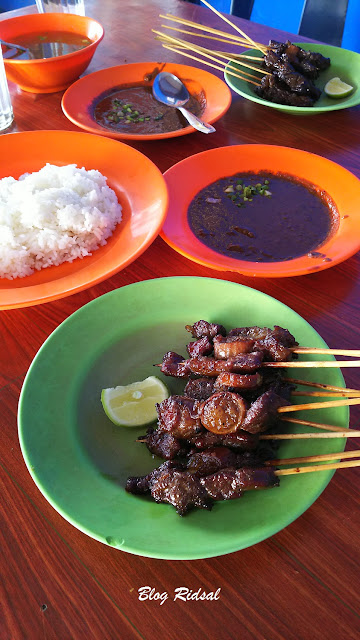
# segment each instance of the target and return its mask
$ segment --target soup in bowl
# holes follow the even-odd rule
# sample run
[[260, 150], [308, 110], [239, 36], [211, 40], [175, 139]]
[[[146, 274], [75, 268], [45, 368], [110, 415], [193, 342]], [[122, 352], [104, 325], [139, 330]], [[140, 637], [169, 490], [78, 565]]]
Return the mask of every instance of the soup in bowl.
[[71, 14], [53, 13], [46, 14], [34, 14], [12, 18], [0, 22], [0, 38], [4, 41], [18, 45], [25, 50], [19, 50], [2, 45], [4, 62], [8, 79], [19, 85], [21, 89], [35, 93], [49, 93], [62, 90], [67, 87], [83, 73], [88, 66], [98, 45], [104, 36], [104, 30], [100, 23], [90, 18]]

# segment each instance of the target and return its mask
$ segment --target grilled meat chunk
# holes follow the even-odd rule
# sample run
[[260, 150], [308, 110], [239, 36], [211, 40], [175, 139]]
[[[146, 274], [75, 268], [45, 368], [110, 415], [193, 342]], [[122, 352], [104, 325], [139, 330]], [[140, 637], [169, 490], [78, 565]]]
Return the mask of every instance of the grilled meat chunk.
[[190, 357], [204, 356], [212, 354], [213, 349], [213, 344], [208, 336], [204, 336], [194, 341], [187, 344], [187, 350]]
[[205, 336], [211, 339], [213, 339], [217, 334], [226, 335], [226, 331], [224, 327], [220, 324], [210, 323], [204, 320], [200, 320], [191, 325], [186, 325], [185, 329], [192, 334], [192, 336], [196, 338], [200, 338]]
[[213, 502], [202, 485], [199, 477], [187, 471], [183, 471], [161, 465], [157, 472], [153, 474], [149, 484], [151, 495], [156, 502], [165, 502], [173, 505], [180, 516], [184, 515], [191, 509], [195, 507], [206, 509], [211, 509]]
[[217, 379], [206, 377], [201, 377], [203, 378], [191, 379], [187, 382], [184, 391], [184, 395], [198, 400], [204, 400], [211, 396], [214, 392], [214, 385]]
[[225, 372], [218, 375], [215, 381], [214, 386], [214, 390], [223, 389], [229, 389], [245, 391], [252, 391], [256, 389], [260, 388], [263, 379], [262, 375], [258, 372], [254, 374], [238, 374]]
[[203, 356], [205, 357], [191, 358], [188, 361], [188, 366], [191, 372], [197, 375], [215, 377], [222, 372], [245, 373], [255, 373], [261, 366], [263, 359], [262, 352], [258, 351], [246, 354], [240, 354], [226, 360], [218, 360], [214, 358]]
[[268, 390], [260, 396], [251, 404], [241, 425], [242, 429], [251, 433], [259, 433], [268, 429], [278, 417], [277, 411], [279, 407], [289, 404], [288, 401], [271, 390]]
[[254, 340], [245, 337], [239, 336], [230, 336], [225, 337], [219, 335], [214, 338], [213, 346], [214, 350], [214, 357], [217, 359], [226, 359], [242, 354], [250, 353], [253, 349], [254, 344]]
[[202, 430], [199, 414], [199, 401], [185, 396], [181, 396], [173, 395], [156, 405], [158, 416], [158, 429], [161, 431], [167, 431], [177, 438], [186, 439], [195, 435]]
[[240, 452], [253, 451], [257, 448], [259, 440], [257, 435], [245, 431], [239, 430], [235, 433], [219, 434], [204, 430], [204, 431], [190, 439], [191, 445], [197, 449], [205, 449], [218, 446], [225, 446]]
[[170, 432], [159, 429], [154, 429], [150, 428], [145, 435], [138, 439], [142, 442], [145, 443], [148, 449], [152, 454], [164, 459], [168, 460], [185, 456], [189, 452], [190, 444], [187, 440], [180, 439], [176, 437]]
[[227, 500], [241, 497], [245, 490], [262, 489], [279, 486], [279, 478], [274, 474], [274, 469], [270, 467], [254, 468], [250, 467], [244, 468], [239, 469], [229, 468], [225, 468], [213, 474], [201, 478], [200, 481], [209, 496], [215, 500]]
[[190, 376], [191, 372], [188, 365], [188, 360], [184, 359], [184, 357], [172, 351], [168, 351], [163, 357], [162, 364], [160, 368], [161, 372], [168, 376], [177, 377], [182, 378]]

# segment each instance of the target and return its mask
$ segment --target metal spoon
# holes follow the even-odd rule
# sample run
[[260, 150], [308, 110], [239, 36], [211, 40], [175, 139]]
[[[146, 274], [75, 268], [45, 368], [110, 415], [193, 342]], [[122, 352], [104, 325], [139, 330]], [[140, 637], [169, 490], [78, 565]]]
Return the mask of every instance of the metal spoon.
[[168, 72], [160, 72], [155, 78], [152, 87], [153, 97], [160, 102], [169, 106], [177, 108], [184, 116], [191, 126], [200, 131], [207, 134], [216, 131], [215, 128], [201, 120], [182, 106], [187, 103], [190, 97], [188, 90], [178, 77]]
[[5, 46], [9, 48], [13, 48], [17, 49], [22, 52], [28, 52], [28, 49], [25, 47], [18, 45], [14, 43], [10, 43], [0, 39], [0, 44]]

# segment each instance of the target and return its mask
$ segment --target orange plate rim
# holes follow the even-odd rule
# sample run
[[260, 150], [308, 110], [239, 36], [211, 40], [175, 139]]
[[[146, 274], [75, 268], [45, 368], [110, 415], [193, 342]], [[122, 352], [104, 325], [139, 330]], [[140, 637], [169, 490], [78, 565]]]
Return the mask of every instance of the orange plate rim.
[[151, 140], [166, 139], [186, 135], [195, 131], [190, 125], [179, 130], [169, 132], [141, 135], [119, 132], [114, 132], [106, 129], [97, 123], [91, 116], [91, 105], [96, 98], [104, 92], [122, 84], [141, 81], [146, 73], [151, 72], [154, 68], [164, 64], [164, 70], [173, 73], [182, 79], [194, 80], [200, 84], [205, 92], [207, 104], [201, 118], [208, 123], [214, 123], [225, 114], [231, 104], [231, 91], [225, 82], [213, 74], [195, 67], [168, 62], [160, 62], [148, 61], [114, 66], [94, 72], [81, 78], [71, 85], [64, 93], [61, 104], [64, 113], [69, 120], [79, 127], [87, 131], [120, 140]]
[[[169, 192], [169, 208], [166, 220], [160, 235], [167, 244], [188, 259], [215, 270], [233, 272], [252, 277], [289, 277], [313, 273], [329, 268], [345, 260], [360, 250], [360, 219], [358, 213], [358, 204], [360, 197], [360, 180], [348, 170], [332, 161], [312, 153], [289, 147], [251, 144], [215, 148], [191, 156], [174, 165], [164, 173]], [[260, 171], [265, 170], [275, 172], [282, 171], [300, 179], [306, 180], [329, 193], [337, 206], [340, 220], [338, 230], [318, 249], [324, 256], [316, 258], [305, 255], [287, 261], [262, 263], [237, 260], [217, 253], [199, 241], [190, 229], [187, 219], [187, 211], [190, 203], [199, 191], [214, 181], [241, 171]]]
[[[88, 170], [97, 169], [106, 176], [109, 186], [114, 189], [123, 208], [123, 218], [105, 245], [100, 247], [89, 256], [55, 266], [44, 268], [31, 275], [11, 280], [4, 278], [0, 280], [0, 310], [25, 307], [56, 300], [84, 290], [112, 276], [130, 264], [146, 250], [158, 235], [165, 219], [168, 205], [168, 195], [165, 181], [158, 167], [141, 152], [126, 144], [104, 137], [82, 132], [55, 130], [42, 130], [16, 133], [0, 138], [0, 154], [7, 160], [0, 168], [0, 178], [11, 175], [16, 178], [25, 173], [37, 171], [47, 163], [58, 165], [75, 164]], [[139, 183], [143, 185], [144, 189], [139, 189]]]

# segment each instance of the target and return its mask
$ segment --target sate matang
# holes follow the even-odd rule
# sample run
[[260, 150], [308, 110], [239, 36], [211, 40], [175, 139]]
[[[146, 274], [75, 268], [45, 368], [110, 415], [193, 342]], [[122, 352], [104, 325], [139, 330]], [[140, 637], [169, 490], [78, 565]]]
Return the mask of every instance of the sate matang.
[[151, 428], [138, 440], [147, 446], [151, 454], [163, 458], [166, 462], [146, 476], [128, 478], [125, 490], [135, 494], [149, 494], [155, 501], [172, 504], [181, 516], [194, 507], [210, 509], [215, 501], [238, 498], [247, 490], [278, 486], [279, 480], [273, 468], [264, 466], [265, 461], [274, 453], [268, 441], [259, 442], [259, 434], [270, 430], [277, 423], [279, 407], [290, 404], [290, 396], [294, 386], [288, 383], [281, 373], [262, 368], [263, 362], [283, 362], [293, 359], [293, 350], [298, 344], [289, 331], [278, 326], [271, 329], [254, 326], [231, 329], [228, 333], [222, 325], [201, 320], [185, 327], [194, 339], [186, 346], [188, 358], [169, 350], [165, 354], [160, 369], [165, 375], [188, 380], [181, 395], [173, 395], [157, 405], [158, 422], [156, 429]]

